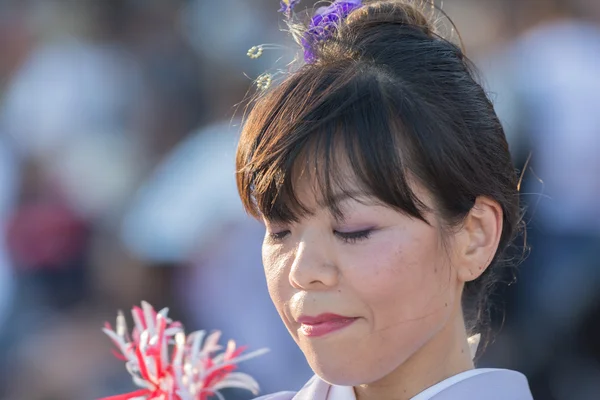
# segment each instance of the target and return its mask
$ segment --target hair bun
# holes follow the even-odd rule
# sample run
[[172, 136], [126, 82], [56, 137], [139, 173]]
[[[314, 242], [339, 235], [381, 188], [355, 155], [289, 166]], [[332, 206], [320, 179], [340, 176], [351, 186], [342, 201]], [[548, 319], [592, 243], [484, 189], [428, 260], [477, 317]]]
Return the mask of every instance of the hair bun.
[[345, 59], [358, 59], [364, 57], [377, 60], [383, 64], [390, 64], [394, 57], [400, 56], [401, 50], [405, 52], [420, 51], [428, 47], [423, 47], [424, 41], [436, 41], [455, 54], [458, 59], [464, 60], [464, 52], [460, 36], [451, 20], [444, 12], [437, 8], [431, 0], [365, 0], [363, 6], [350, 13], [337, 30], [333, 39], [318, 44], [312, 49], [321, 63], [327, 64], [332, 63]]
[[[346, 21], [346, 28], [352, 31], [363, 28], [370, 28], [382, 24], [395, 24], [418, 29], [428, 36], [435, 35], [434, 12], [434, 4], [423, 1], [390, 0], [368, 2], [362, 7], [351, 14]], [[429, 3], [429, 7], [425, 6]]]

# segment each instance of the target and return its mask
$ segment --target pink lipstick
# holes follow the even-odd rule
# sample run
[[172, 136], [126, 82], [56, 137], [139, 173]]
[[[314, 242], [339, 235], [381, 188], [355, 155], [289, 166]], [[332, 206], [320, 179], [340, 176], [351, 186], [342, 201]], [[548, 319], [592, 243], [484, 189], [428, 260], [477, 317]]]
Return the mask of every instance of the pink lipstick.
[[301, 324], [300, 332], [306, 336], [311, 337], [320, 337], [345, 328], [352, 324], [358, 318], [347, 317], [329, 313], [321, 314], [315, 317], [306, 316], [302, 316], [296, 320]]

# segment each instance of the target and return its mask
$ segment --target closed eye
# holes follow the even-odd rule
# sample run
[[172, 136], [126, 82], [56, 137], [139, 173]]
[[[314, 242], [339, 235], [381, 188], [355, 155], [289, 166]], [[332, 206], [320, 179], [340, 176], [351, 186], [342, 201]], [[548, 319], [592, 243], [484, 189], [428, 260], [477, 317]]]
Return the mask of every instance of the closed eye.
[[269, 233], [268, 232], [268, 236], [271, 242], [279, 242], [283, 240], [286, 236], [290, 234], [290, 231], [288, 230], [285, 230], [277, 232]]
[[355, 243], [359, 241], [368, 239], [373, 231], [372, 229], [368, 229], [370, 230], [365, 230], [353, 232], [344, 232], [334, 231], [334, 234], [344, 242], [351, 244]]

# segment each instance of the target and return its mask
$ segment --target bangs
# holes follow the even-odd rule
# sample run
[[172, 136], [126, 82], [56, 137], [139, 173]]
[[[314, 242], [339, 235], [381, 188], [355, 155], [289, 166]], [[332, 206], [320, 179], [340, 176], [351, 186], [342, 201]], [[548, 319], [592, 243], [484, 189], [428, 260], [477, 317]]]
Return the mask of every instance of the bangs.
[[239, 193], [245, 208], [253, 217], [282, 222], [295, 222], [314, 212], [301, 202], [298, 193], [299, 180], [309, 179], [319, 204], [328, 208], [336, 217], [343, 217], [338, 204], [341, 197], [349, 197], [361, 201], [366, 195], [380, 203], [427, 222], [423, 216], [426, 206], [414, 193], [410, 184], [410, 161], [413, 147], [399, 111], [386, 94], [381, 83], [382, 75], [367, 71], [359, 71], [347, 64], [318, 70], [309, 64], [259, 101], [250, 114], [243, 130], [237, 154], [237, 181]]

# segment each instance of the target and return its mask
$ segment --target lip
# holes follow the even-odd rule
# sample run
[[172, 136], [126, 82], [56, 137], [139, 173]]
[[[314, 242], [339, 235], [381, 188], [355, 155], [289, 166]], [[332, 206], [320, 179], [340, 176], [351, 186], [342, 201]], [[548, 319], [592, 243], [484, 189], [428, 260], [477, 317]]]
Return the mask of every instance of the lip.
[[321, 337], [333, 332], [341, 330], [349, 326], [355, 322], [358, 318], [338, 315], [336, 314], [326, 313], [315, 316], [300, 316], [297, 320], [301, 325], [299, 329], [300, 333], [308, 337]]

